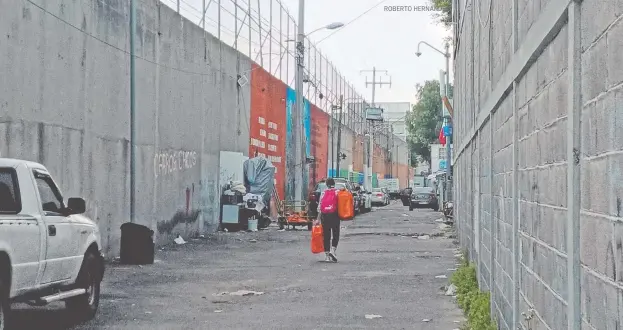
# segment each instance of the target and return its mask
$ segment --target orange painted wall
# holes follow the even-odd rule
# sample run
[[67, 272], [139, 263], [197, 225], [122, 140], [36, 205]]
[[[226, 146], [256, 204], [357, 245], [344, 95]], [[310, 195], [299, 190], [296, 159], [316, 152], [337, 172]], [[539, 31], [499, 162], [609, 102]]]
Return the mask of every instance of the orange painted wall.
[[285, 195], [285, 152], [286, 130], [285, 119], [286, 121], [286, 105], [285, 100], [286, 92], [286, 88], [285, 84], [257, 65], [253, 63], [251, 74], [251, 100], [250, 133], [249, 155], [252, 157], [257, 153], [265, 156], [271, 161], [276, 168], [276, 188], [280, 198], [283, 199]]
[[394, 177], [397, 177], [399, 180], [399, 184], [401, 189], [402, 189], [406, 188], [408, 183], [409, 177], [409, 169], [408, 165], [404, 164], [396, 164], [395, 167], [396, 169], [394, 173]]
[[352, 158], [353, 162], [353, 171], [361, 173], [365, 172], [364, 171], [363, 165], [364, 163], [364, 136], [355, 136], [354, 138]]
[[374, 154], [373, 165], [373, 170], [372, 168], [373, 173], [380, 174], [379, 178], [382, 179], [386, 173], [388, 173], [386, 169], [386, 160], [385, 162], [386, 157], [382, 147], [376, 144], [374, 146], [374, 151], [373, 156]]
[[[311, 142], [311, 151], [316, 161], [315, 166], [316, 182], [326, 177], [328, 170], [329, 137], [329, 115], [316, 106], [311, 104], [311, 119], [312, 123]], [[310, 168], [310, 175], [313, 176], [313, 169]], [[313, 178], [310, 182], [311, 187], [313, 184]]]

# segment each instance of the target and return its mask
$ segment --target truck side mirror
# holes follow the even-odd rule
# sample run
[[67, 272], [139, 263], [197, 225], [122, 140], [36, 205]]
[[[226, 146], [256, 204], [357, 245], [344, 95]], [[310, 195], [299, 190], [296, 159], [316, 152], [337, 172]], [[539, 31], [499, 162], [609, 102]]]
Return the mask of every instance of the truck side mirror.
[[84, 199], [82, 198], [69, 198], [68, 201], [68, 208], [71, 212], [69, 213], [74, 214], [81, 214], [85, 212], [86, 210], [86, 203]]

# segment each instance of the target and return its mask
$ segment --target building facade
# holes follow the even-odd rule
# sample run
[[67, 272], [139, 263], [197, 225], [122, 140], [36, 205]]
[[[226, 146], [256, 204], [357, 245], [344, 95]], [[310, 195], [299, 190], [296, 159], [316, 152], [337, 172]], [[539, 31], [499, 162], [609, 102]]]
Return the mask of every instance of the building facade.
[[[446, 146], [439, 144], [431, 144], [431, 174], [446, 170]], [[454, 151], [454, 149], [451, 145], [451, 150]]]
[[412, 104], [409, 102], [382, 102], [378, 103], [375, 103], [375, 106], [382, 108], [384, 110], [383, 115], [384, 120], [391, 126], [394, 135], [404, 141], [407, 139], [408, 133], [406, 122], [406, 117], [408, 113], [412, 108]]

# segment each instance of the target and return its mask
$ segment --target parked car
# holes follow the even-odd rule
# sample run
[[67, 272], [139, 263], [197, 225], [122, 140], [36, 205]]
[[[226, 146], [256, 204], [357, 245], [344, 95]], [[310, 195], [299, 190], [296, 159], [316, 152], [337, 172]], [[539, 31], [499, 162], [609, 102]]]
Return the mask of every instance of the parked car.
[[72, 314], [86, 320], [94, 317], [98, 309], [100, 298], [100, 286], [104, 272], [104, 261], [101, 251], [101, 240], [98, 226], [91, 220], [81, 215], [86, 210], [86, 202], [81, 198], [71, 198], [64, 200], [60, 190], [47, 170], [43, 165], [26, 161], [4, 158], [0, 158], [0, 330], [4, 329], [10, 316], [11, 303], [26, 303], [39, 306], [58, 301], [63, 301]]
[[385, 188], [374, 188], [371, 194], [371, 202], [375, 205], [380, 205], [384, 206], [389, 204], [389, 195], [386, 191]]
[[411, 195], [410, 199], [409, 210], [411, 211], [415, 208], [421, 207], [425, 207], [430, 208], [436, 211], [439, 211], [439, 205], [435, 189], [432, 187], [415, 187]]
[[[322, 180], [317, 183], [313, 190], [310, 193], [308, 197], [308, 204], [309, 216], [317, 218], [319, 213], [317, 212], [320, 196], [323, 191], [327, 189], [326, 180]], [[352, 183], [348, 180], [344, 178], [333, 178], [336, 184], [336, 189], [346, 188], [349, 192], [353, 193], [354, 189]], [[359, 205], [358, 200], [355, 199], [355, 194], [353, 194], [353, 201], [355, 211], [357, 214]]]

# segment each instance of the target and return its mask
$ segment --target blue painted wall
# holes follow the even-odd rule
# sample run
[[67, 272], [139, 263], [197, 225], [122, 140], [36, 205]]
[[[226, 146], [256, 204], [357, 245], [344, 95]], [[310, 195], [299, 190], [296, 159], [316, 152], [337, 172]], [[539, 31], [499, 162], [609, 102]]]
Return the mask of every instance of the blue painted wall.
[[[288, 88], [286, 92], [286, 165], [290, 162], [296, 163], [298, 161], [294, 158], [295, 154], [294, 137], [293, 127], [292, 114], [296, 106], [296, 93], [294, 89]], [[306, 141], [306, 156], [311, 156], [311, 106], [309, 100], [304, 100], [303, 119], [304, 117], [304, 130]], [[295, 184], [293, 176], [286, 176], [291, 179], [286, 181], [286, 198], [293, 199], [295, 195]], [[304, 181], [303, 183], [306, 188], [309, 184], [309, 170], [304, 166]]]

